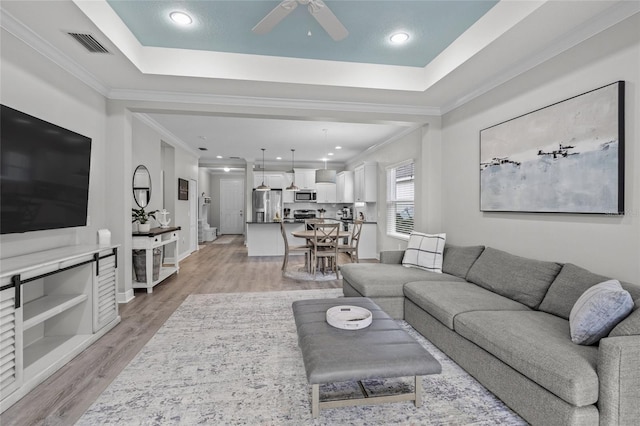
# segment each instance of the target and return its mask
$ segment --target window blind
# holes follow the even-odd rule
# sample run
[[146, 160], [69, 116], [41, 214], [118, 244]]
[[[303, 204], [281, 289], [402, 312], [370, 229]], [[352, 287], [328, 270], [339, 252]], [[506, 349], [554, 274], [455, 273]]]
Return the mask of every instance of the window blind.
[[415, 164], [412, 160], [387, 168], [387, 235], [408, 236], [414, 228], [414, 198]]

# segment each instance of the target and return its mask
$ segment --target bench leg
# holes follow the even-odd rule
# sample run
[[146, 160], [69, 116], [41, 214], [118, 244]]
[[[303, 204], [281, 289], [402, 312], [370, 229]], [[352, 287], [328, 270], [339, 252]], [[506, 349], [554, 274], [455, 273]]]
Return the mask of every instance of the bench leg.
[[421, 407], [422, 405], [422, 376], [415, 376], [415, 406], [417, 407]]
[[319, 413], [319, 384], [313, 384], [312, 387], [312, 416], [313, 418], [317, 418]]

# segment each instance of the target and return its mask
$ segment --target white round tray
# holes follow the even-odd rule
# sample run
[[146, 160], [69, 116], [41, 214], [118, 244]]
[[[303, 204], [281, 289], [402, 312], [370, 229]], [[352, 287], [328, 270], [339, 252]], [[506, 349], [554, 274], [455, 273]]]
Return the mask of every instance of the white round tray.
[[362, 307], [345, 305], [331, 307], [326, 312], [326, 321], [332, 326], [341, 329], [352, 330], [356, 330], [368, 327], [372, 322], [372, 315], [370, 311]]

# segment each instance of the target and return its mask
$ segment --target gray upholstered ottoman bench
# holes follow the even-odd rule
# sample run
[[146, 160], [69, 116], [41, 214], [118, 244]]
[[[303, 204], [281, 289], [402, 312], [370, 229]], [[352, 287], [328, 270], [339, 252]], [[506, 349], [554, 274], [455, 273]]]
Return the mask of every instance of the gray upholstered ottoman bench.
[[[312, 385], [312, 416], [317, 417], [320, 409], [348, 406], [413, 400], [417, 408], [421, 406], [422, 376], [441, 373], [441, 365], [390, 317], [368, 298], [354, 297], [347, 298], [304, 300], [294, 302], [292, 306], [298, 334], [298, 342], [302, 352], [308, 383]], [[345, 330], [334, 328], [326, 322], [326, 310], [337, 305], [361, 306], [372, 312], [373, 322], [369, 327], [359, 330]], [[360, 380], [379, 378], [405, 377], [412, 376], [415, 380], [415, 392], [389, 396], [369, 397]], [[366, 398], [319, 402], [319, 384], [357, 380]]]

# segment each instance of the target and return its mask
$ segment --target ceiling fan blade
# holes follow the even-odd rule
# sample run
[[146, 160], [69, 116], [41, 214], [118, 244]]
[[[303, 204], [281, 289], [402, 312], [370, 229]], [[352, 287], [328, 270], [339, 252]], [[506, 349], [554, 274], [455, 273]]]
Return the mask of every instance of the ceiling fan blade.
[[296, 0], [284, 0], [260, 21], [252, 30], [255, 34], [265, 34], [269, 32], [297, 7], [298, 3]]
[[322, 0], [309, 0], [308, 9], [311, 14], [331, 37], [335, 41], [342, 40], [348, 36], [348, 31]]

